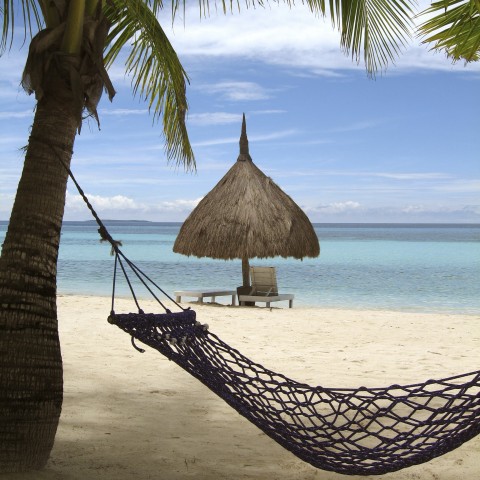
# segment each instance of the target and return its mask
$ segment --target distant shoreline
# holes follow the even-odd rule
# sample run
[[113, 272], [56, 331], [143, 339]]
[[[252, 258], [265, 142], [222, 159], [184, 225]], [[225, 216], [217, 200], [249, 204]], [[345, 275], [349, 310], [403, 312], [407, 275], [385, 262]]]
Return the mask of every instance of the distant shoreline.
[[[433, 222], [414, 222], [410, 223], [400, 222], [318, 222], [312, 222], [313, 227], [336, 227], [340, 228], [365, 227], [379, 228], [383, 227], [400, 228], [416, 228], [420, 227], [427, 228], [445, 228], [454, 227], [459, 228], [466, 227], [464, 228], [480, 227], [480, 223], [471, 223], [461, 222], [457, 223]], [[105, 225], [115, 226], [130, 225], [134, 224], [144, 226], [160, 226], [180, 226], [185, 222], [181, 221], [160, 221], [138, 220], [127, 220], [101, 219]], [[97, 225], [96, 220], [64, 220], [62, 224], [69, 225]], [[8, 225], [9, 220], [0, 220], [0, 225]]]
[[[358, 226], [359, 227], [383, 227], [388, 226], [393, 228], [402, 227], [402, 228], [417, 227], [447, 228], [452, 226], [457, 227], [473, 227], [477, 226], [480, 227], [480, 223], [466, 223], [462, 222], [458, 223], [446, 223], [442, 222], [438, 223], [398, 223], [394, 222], [390, 223], [380, 222], [376, 223], [368, 222], [363, 223], [357, 222], [353, 223], [347, 222], [312, 222], [312, 225], [317, 226], [332, 226], [349, 228]], [[129, 224], [148, 225], [166, 225], [179, 226], [183, 224], [183, 222], [169, 222], [140, 220], [113, 220], [107, 219], [102, 221], [103, 223], [111, 225], [125, 225]], [[86, 220], [84, 221], [64, 221], [65, 224], [71, 224], [95, 225], [97, 224], [95, 220]]]
[[[293, 311], [302, 313], [311, 312], [330, 312], [334, 314], [344, 312], [361, 315], [366, 314], [377, 315], [381, 314], [396, 315], [443, 316], [455, 315], [461, 317], [471, 317], [480, 318], [479, 312], [459, 312], [453, 311], [447, 307], [443, 309], [430, 309], [426, 308], [422, 309], [408, 308], [361, 306], [346, 305], [342, 306], [306, 304], [294, 304]], [[201, 303], [192, 298], [182, 301], [181, 305], [195, 310], [199, 308], [207, 307], [232, 309], [247, 312], [251, 310], [269, 310], [273, 311], [288, 310], [288, 305], [285, 303], [272, 306], [272, 309], [266, 307], [264, 303], [258, 303], [253, 307], [245, 307], [237, 305], [232, 307], [227, 300], [222, 301], [228, 297], [223, 297], [218, 299], [213, 303], [208, 299]], [[59, 290], [56, 295], [57, 299], [82, 299], [100, 302], [111, 302], [111, 293], [84, 293], [63, 291]], [[154, 305], [157, 310], [159, 307], [150, 296], [145, 295], [137, 296], [137, 298], [141, 304], [149, 304]], [[127, 293], [115, 294], [115, 299], [121, 302], [133, 302], [132, 296]], [[170, 302], [167, 299], [161, 301]], [[178, 307], [173, 306], [172, 310]]]
[[[274, 266], [277, 270], [277, 279], [282, 292], [295, 295], [295, 306], [319, 306], [385, 309], [446, 313], [479, 313], [480, 226], [436, 225], [412, 225], [318, 224], [314, 227], [323, 251], [318, 258], [306, 258], [302, 261], [290, 258], [252, 259], [252, 265]], [[233, 290], [241, 283], [241, 261], [190, 257], [177, 254], [173, 251], [174, 242], [181, 227], [180, 223], [167, 223], [115, 221], [110, 224], [107, 219], [105, 226], [113, 237], [123, 242], [122, 252], [170, 294], [179, 289], [202, 289], [223, 286]], [[96, 223], [90, 222], [64, 223], [60, 243], [58, 269], [58, 285], [60, 293], [75, 294], [111, 294], [114, 264], [108, 245], [101, 244]], [[116, 284], [118, 294], [130, 292], [125, 281]], [[0, 244], [8, 228], [0, 226]]]

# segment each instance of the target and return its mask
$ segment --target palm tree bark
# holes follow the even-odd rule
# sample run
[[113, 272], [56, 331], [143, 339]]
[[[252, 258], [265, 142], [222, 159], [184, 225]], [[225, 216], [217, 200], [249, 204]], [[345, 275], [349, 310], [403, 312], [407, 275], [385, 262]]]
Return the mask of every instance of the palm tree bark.
[[44, 95], [38, 102], [20, 181], [0, 259], [0, 473], [44, 468], [52, 449], [61, 411], [63, 395], [63, 368], [58, 333], [56, 298], [57, 259], [65, 201], [68, 174], [49, 145], [53, 145], [66, 165], [70, 165], [74, 140], [78, 126], [78, 103], [74, 102], [69, 85], [52, 62]]

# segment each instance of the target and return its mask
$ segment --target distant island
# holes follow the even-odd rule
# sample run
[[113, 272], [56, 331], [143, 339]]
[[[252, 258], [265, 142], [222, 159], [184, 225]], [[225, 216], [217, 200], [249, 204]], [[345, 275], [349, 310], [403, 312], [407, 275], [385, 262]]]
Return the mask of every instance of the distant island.
[[[159, 222], [143, 220], [119, 220], [109, 219], [103, 220], [102, 221], [105, 225], [114, 226], [136, 225], [140, 226], [169, 225], [180, 225], [184, 222]], [[63, 223], [67, 225], [83, 225], [87, 226], [92, 225], [97, 225], [97, 222], [94, 220], [89, 220], [77, 221], [65, 220]]]
[[[156, 223], [151, 221], [143, 220], [122, 220], [106, 219], [102, 219], [103, 224], [104, 223], [113, 224], [130, 224], [132, 223], [145, 224]], [[80, 223], [88, 225], [89, 224], [97, 224], [96, 220], [86, 220], [82, 221], [66, 221], [63, 223]]]

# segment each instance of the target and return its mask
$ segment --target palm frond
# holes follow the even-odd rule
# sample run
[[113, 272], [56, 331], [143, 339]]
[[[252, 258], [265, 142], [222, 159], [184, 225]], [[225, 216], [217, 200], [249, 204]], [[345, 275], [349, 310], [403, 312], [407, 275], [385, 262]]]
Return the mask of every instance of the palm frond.
[[[3, 4], [0, 4], [0, 16], [2, 23], [2, 34], [0, 42], [0, 55], [4, 53], [12, 45], [15, 25], [23, 23], [24, 33], [25, 40], [28, 36], [33, 37], [41, 27], [43, 20], [42, 12], [36, 0], [3, 0]], [[23, 21], [16, 21], [16, 12]]]
[[480, 59], [480, 0], [445, 0], [432, 3], [431, 7], [422, 12], [420, 15], [436, 15], [431, 18], [422, 24], [419, 28], [420, 35], [426, 37], [422, 42], [433, 44], [432, 49], [445, 51], [447, 55], [455, 61], [462, 59], [468, 62]]
[[332, 23], [336, 25], [341, 34], [341, 47], [358, 62], [363, 56], [368, 73], [373, 76], [379, 70], [384, 70], [390, 62], [394, 62], [396, 58], [409, 41], [413, 27], [412, 21], [414, 0], [330, 0], [329, 4]]
[[[329, 0], [327, 10], [327, 2], [323, 0], [302, 0], [314, 14], [325, 16], [328, 9], [333, 25], [337, 27], [341, 35], [341, 47], [358, 62], [363, 58], [369, 75], [374, 76], [378, 70], [384, 70], [390, 61], [392, 63], [409, 41], [414, 27], [412, 19], [414, 14], [413, 10], [416, 0]], [[247, 8], [263, 7], [268, 4], [268, 0], [218, 0], [199, 0], [200, 15], [208, 16], [211, 2], [215, 5], [220, 4], [224, 13], [231, 11], [235, 8], [240, 10], [242, 3]], [[185, 8], [185, 0], [172, 0], [172, 11], [173, 17], [181, 7]], [[274, 4], [282, 1], [290, 7], [295, 7], [295, 0], [271, 0]]]
[[186, 97], [186, 85], [188, 77], [165, 33], [158, 22], [156, 15], [163, 5], [159, 0], [148, 2], [140, 0], [113, 0], [111, 4], [107, 3], [105, 13], [112, 25], [107, 41], [108, 47], [105, 54], [106, 66], [110, 66], [117, 57], [123, 47], [127, 47], [130, 51], [126, 61], [127, 72], [132, 75], [132, 84], [134, 93], [147, 101], [155, 121], [162, 117], [166, 151], [168, 159], [184, 164], [188, 168], [195, 168], [195, 162], [186, 127], [186, 114], [188, 107]]

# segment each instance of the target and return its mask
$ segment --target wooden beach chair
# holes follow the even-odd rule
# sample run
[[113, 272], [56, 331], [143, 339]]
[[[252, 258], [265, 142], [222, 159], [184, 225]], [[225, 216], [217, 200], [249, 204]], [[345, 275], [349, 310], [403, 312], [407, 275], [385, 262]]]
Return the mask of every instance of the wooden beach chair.
[[266, 302], [266, 307], [270, 307], [271, 302], [289, 300], [289, 308], [293, 307], [294, 294], [279, 294], [277, 285], [276, 272], [274, 267], [258, 267], [250, 266], [251, 292], [247, 295], [239, 295], [239, 305], [245, 305], [245, 302]]

